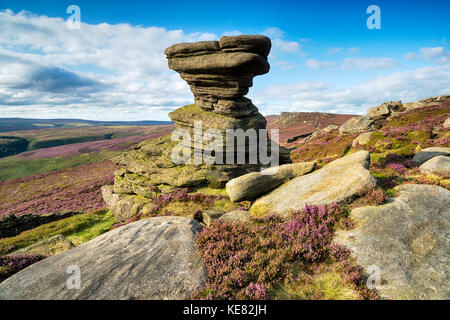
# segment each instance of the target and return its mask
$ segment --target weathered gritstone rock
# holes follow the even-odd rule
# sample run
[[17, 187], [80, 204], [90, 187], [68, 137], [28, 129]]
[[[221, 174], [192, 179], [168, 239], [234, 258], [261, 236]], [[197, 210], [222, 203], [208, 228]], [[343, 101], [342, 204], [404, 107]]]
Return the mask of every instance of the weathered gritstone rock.
[[208, 227], [216, 220], [223, 216], [224, 214], [224, 212], [219, 210], [214, 210], [214, 209], [212, 210], [206, 210], [202, 212], [203, 223]]
[[394, 189], [401, 193], [385, 205], [356, 208], [349, 215], [356, 223], [356, 228], [349, 231], [339, 230], [336, 235], [335, 241], [349, 247], [360, 265], [368, 270], [374, 266], [379, 268], [381, 278], [385, 280], [376, 290], [383, 298], [394, 299], [450, 299], [450, 191], [437, 186], [427, 185], [400, 185]]
[[229, 181], [226, 185], [226, 189], [231, 201], [236, 202], [244, 200], [252, 200], [259, 196], [260, 196], [288, 181], [294, 178], [308, 173], [312, 171], [316, 168], [316, 161], [310, 162], [303, 162], [292, 164], [287, 164], [266, 169], [260, 172], [252, 172]]
[[309, 174], [297, 177], [286, 183], [264, 196], [256, 200], [251, 206], [250, 211], [254, 216], [263, 216], [270, 213], [275, 213], [288, 218], [290, 211], [299, 211], [303, 209], [306, 204], [328, 204], [348, 201], [357, 195], [358, 191], [363, 188], [376, 184], [376, 180], [370, 173], [368, 169], [370, 160], [370, 154], [366, 151], [359, 151], [329, 163], [322, 168]]
[[403, 106], [405, 109], [407, 111], [419, 108], [430, 106], [443, 104], [442, 103], [447, 100], [450, 100], [450, 95], [443, 95], [441, 96], [432, 97], [417, 101], [416, 102], [404, 103]]
[[443, 125], [444, 128], [450, 128], [450, 118], [446, 119], [446, 120]]
[[402, 104], [401, 101], [387, 101], [389, 102], [385, 102], [380, 105], [376, 107], [370, 108], [367, 110], [366, 117], [371, 118], [369, 119], [377, 120], [386, 118], [393, 112], [399, 109]]
[[[272, 155], [279, 153], [278, 164], [290, 163], [289, 150], [270, 140], [266, 131], [266, 121], [249, 99], [244, 97], [252, 83], [253, 76], [266, 74], [270, 67], [267, 59], [271, 46], [270, 39], [264, 36], [248, 35], [247, 36], [223, 37], [218, 41], [209, 41], [175, 44], [165, 50], [169, 67], [177, 72], [189, 84], [195, 99], [195, 104], [184, 106], [168, 114], [177, 127], [172, 137], [181, 132], [179, 141], [171, 141], [171, 137], [163, 137], [142, 142], [126, 152], [114, 158], [113, 162], [124, 167], [115, 172], [114, 186], [103, 187], [103, 195], [109, 207], [115, 214], [116, 219], [120, 221], [127, 220], [147, 208], [158, 194], [172, 192], [177, 188], [204, 185], [217, 188], [234, 178], [248, 173], [258, 171], [270, 165], [261, 160], [260, 151], [270, 159]], [[237, 145], [240, 140], [245, 141], [242, 147]], [[183, 139], [187, 133], [191, 139]], [[267, 152], [260, 146], [267, 146]], [[235, 134], [230, 137], [229, 131]], [[201, 154], [200, 160], [196, 155]]]
[[352, 141], [352, 146], [355, 147], [358, 145], [365, 145], [369, 142], [371, 137], [373, 133], [374, 132], [366, 132], [361, 134]]
[[358, 133], [370, 130], [372, 130], [375, 128], [373, 124], [374, 120], [370, 118], [361, 116], [359, 117], [354, 117], [345, 122], [339, 129], [340, 134], [351, 134]]
[[248, 223], [252, 221], [252, 217], [249, 211], [245, 210], [238, 210], [240, 209], [226, 213], [219, 218], [220, 221], [227, 222], [237, 223], [239, 222]]
[[450, 157], [448, 156], [436, 156], [427, 161], [420, 166], [420, 170], [425, 173], [441, 173], [450, 175]]
[[431, 159], [437, 156], [450, 156], [450, 147], [429, 147], [424, 149], [419, 152], [413, 157], [413, 161], [419, 164], [422, 164], [430, 159]]
[[169, 61], [169, 68], [177, 71], [184, 80], [189, 84], [197, 105], [205, 110], [234, 117], [245, 117], [257, 113], [257, 108], [244, 96], [252, 85], [252, 77], [267, 73], [270, 67], [267, 59], [271, 46], [271, 40], [265, 36], [253, 35], [243, 35], [241, 36], [224, 36], [218, 41], [210, 41], [176, 44], [166, 49], [165, 53]]
[[[199, 223], [190, 218], [180, 217], [157, 217], [134, 222], [108, 232], [75, 248], [40, 261], [24, 269], [0, 284], [0, 300], [11, 299], [49, 299], [53, 300], [90, 299], [108, 300], [113, 299], [186, 299], [206, 281], [206, 271], [199, 253], [195, 247], [196, 234], [202, 229]], [[72, 265], [78, 266], [80, 270], [80, 289], [67, 289], [67, 281], [70, 276], [65, 269]]]

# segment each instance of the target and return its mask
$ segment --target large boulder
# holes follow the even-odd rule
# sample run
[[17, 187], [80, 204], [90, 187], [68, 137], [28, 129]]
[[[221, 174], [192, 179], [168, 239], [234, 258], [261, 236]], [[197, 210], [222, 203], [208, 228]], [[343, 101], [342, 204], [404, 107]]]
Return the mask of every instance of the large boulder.
[[450, 157], [446, 156], [436, 156], [427, 161], [420, 166], [420, 170], [425, 173], [440, 173], [449, 174], [450, 176]]
[[370, 154], [366, 151], [359, 151], [334, 161], [328, 164], [322, 168], [309, 174], [295, 178], [255, 201], [250, 208], [251, 213], [257, 216], [261, 216], [270, 213], [276, 213], [281, 215], [287, 217], [291, 211], [299, 211], [307, 204], [328, 204], [347, 201], [355, 197], [360, 189], [376, 184], [376, 180], [370, 173], [368, 169], [370, 161]]
[[434, 157], [439, 156], [450, 156], [450, 147], [430, 147], [424, 149], [419, 152], [413, 157], [413, 161], [419, 164], [422, 164], [428, 160]]
[[352, 134], [372, 130], [374, 129], [374, 121], [372, 118], [360, 116], [357, 116], [352, 118], [348, 120], [339, 128], [339, 132], [342, 134]]
[[[190, 218], [180, 217], [155, 217], [131, 223], [108, 232], [75, 248], [40, 261], [22, 270], [0, 284], [0, 299], [102, 299], [185, 299], [206, 282], [206, 271], [199, 253], [195, 247], [196, 234], [202, 229], [199, 223]], [[80, 268], [80, 288], [69, 289], [67, 285], [70, 275], [66, 270], [70, 266]]]
[[231, 201], [235, 202], [245, 200], [252, 200], [281, 185], [281, 184], [294, 178], [308, 173], [312, 171], [316, 168], [316, 161], [311, 162], [303, 162], [292, 164], [287, 164], [280, 166], [268, 168], [260, 172], [252, 172], [229, 181], [226, 185], [226, 189]]
[[416, 185], [410, 184], [394, 188], [401, 194], [388, 203], [380, 206], [361, 207], [353, 210], [349, 216], [355, 221], [357, 227], [349, 231], [338, 231], [336, 235], [336, 241], [350, 248], [358, 263], [367, 270], [379, 268], [381, 279], [386, 280], [381, 282], [377, 289], [378, 293], [384, 298], [393, 299], [450, 299], [450, 191], [437, 186], [427, 185]]

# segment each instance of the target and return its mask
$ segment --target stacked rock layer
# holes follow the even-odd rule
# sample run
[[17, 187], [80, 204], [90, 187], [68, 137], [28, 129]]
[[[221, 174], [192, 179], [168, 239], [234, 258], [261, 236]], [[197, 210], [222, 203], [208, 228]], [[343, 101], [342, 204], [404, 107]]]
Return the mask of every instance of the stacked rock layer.
[[[270, 67], [267, 59], [271, 46], [270, 38], [254, 35], [222, 37], [219, 41], [207, 41], [175, 44], [165, 50], [169, 67], [177, 72], [189, 85], [196, 103], [177, 109], [169, 114], [177, 129], [189, 134], [191, 141], [182, 139], [174, 141], [167, 137], [145, 141], [133, 147], [131, 151], [124, 153], [112, 160], [123, 168], [115, 172], [114, 186], [104, 186], [103, 195], [108, 205], [116, 214], [117, 220], [126, 220], [151, 205], [153, 198], [160, 193], [168, 193], [179, 187], [205, 185], [220, 187], [233, 178], [254, 171], [259, 171], [263, 166], [258, 155], [256, 162], [250, 158], [250, 153], [259, 155], [259, 147], [263, 142], [269, 157], [274, 147], [279, 150], [278, 163], [290, 163], [289, 151], [268, 139], [266, 132], [260, 129], [266, 129], [266, 121], [249, 99], [244, 96], [252, 85], [253, 77], [267, 73]], [[245, 145], [237, 146], [238, 138], [233, 137], [234, 144], [226, 138], [228, 131], [240, 129], [245, 133], [249, 129], [255, 129], [257, 141], [250, 142], [247, 136]], [[190, 156], [190, 162], [173, 162], [173, 153], [175, 146], [181, 155], [186, 150]], [[220, 139], [214, 139], [214, 145], [203, 141], [211, 131], [220, 134]], [[196, 162], [194, 155], [199, 152], [203, 155], [201, 163]], [[227, 162], [227, 153], [232, 153], [233, 162]], [[243, 155], [244, 162], [236, 161]], [[199, 138], [200, 144], [194, 141]], [[218, 155], [217, 150], [223, 151]]]

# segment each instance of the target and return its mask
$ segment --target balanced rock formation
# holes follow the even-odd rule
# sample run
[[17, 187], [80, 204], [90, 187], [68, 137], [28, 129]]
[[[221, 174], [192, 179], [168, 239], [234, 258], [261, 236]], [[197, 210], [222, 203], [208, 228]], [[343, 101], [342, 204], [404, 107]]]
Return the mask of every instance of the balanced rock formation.
[[[79, 246], [37, 262], [15, 274], [0, 284], [0, 300], [25, 300], [48, 299], [52, 300], [91, 299], [95, 300], [142, 299], [188, 299], [194, 291], [206, 282], [206, 271], [199, 252], [195, 246], [196, 235], [202, 228], [199, 223], [190, 218], [180, 217], [155, 217], [131, 223], [108, 232]], [[75, 269], [79, 268], [79, 287], [68, 287], [69, 278], [76, 275]], [[71, 285], [77, 285], [75, 280]]]
[[449, 276], [450, 264], [450, 191], [438, 186], [406, 184], [394, 188], [401, 194], [384, 205], [355, 208], [349, 216], [356, 222], [356, 228], [348, 231], [341, 230], [337, 232], [335, 241], [350, 248], [359, 265], [371, 271], [378, 269], [381, 280], [376, 290], [383, 298], [392, 299], [450, 299], [450, 280]]
[[[177, 72], [189, 85], [194, 96], [195, 104], [191, 104], [178, 109], [168, 114], [177, 127], [173, 135], [145, 141], [133, 146], [132, 150], [116, 157], [112, 160], [123, 168], [115, 172], [114, 186], [104, 187], [102, 191], [109, 208], [114, 211], [117, 220], [122, 221], [130, 218], [149, 206], [156, 195], [170, 192], [179, 187], [189, 187], [207, 184], [211, 187], [222, 187], [231, 179], [253, 171], [258, 171], [269, 165], [266, 160], [276, 158], [278, 164], [290, 163], [289, 151], [269, 139], [266, 129], [266, 121], [249, 99], [244, 96], [252, 85], [252, 77], [267, 73], [270, 67], [267, 59], [271, 46], [271, 40], [265, 36], [251, 35], [229, 37], [225, 36], [218, 41], [207, 41], [175, 44], [165, 50], [169, 67]], [[267, 157], [263, 162], [260, 156], [260, 149]]]
[[313, 172], [293, 179], [267, 194], [256, 200], [251, 206], [250, 211], [253, 215], [259, 216], [263, 216], [267, 214], [275, 213], [288, 218], [290, 211], [299, 211], [303, 209], [306, 204], [328, 204], [348, 201], [355, 197], [360, 189], [376, 184], [376, 179], [369, 173], [370, 155], [368, 151], [359, 151], [329, 163], [322, 168]]

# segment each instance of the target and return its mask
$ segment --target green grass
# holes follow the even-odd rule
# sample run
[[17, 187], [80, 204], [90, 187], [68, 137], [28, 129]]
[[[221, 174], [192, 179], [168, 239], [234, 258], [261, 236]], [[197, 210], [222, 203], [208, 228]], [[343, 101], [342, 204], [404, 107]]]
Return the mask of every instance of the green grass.
[[272, 292], [272, 296], [276, 299], [289, 300], [318, 300], [316, 299], [325, 300], [356, 300], [360, 299], [358, 292], [353, 288], [343, 279], [342, 275], [334, 271], [327, 271], [311, 276], [304, 276], [301, 280], [290, 282], [292, 281], [286, 281]]
[[89, 164], [110, 159], [120, 153], [122, 151], [105, 151], [87, 153], [69, 157], [40, 158], [34, 159], [25, 159], [19, 156], [11, 156], [0, 159], [0, 181], [10, 179], [23, 177], [40, 173], [55, 171], [85, 164]]
[[105, 232], [108, 231], [115, 222], [114, 216], [112, 212], [104, 209], [102, 210], [98, 210], [88, 213], [73, 216], [65, 219], [42, 225], [33, 229], [25, 231], [16, 236], [0, 239], [0, 251], [8, 245], [14, 245], [16, 249], [23, 248], [38, 242], [42, 241], [58, 234], [64, 235], [76, 245], [78, 245], [92, 239]]

